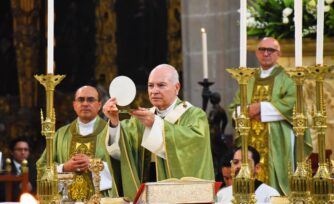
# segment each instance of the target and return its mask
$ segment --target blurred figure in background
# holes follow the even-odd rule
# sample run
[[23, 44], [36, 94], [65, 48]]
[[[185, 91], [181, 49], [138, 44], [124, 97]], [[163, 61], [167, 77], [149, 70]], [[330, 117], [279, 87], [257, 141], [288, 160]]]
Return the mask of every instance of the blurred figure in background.
[[[30, 147], [29, 140], [25, 137], [20, 136], [18, 137], [13, 139], [9, 144], [9, 148], [11, 164], [11, 174], [14, 175], [21, 175], [22, 173], [22, 163], [24, 160], [28, 161], [28, 168], [29, 178], [28, 191], [33, 194], [37, 193], [36, 192], [36, 167], [34, 162], [29, 161], [30, 151]], [[22, 189], [21, 188], [21, 184], [18, 182], [14, 182], [13, 185], [13, 193], [12, 195], [13, 201], [19, 201], [20, 194]], [[0, 201], [4, 201], [5, 200], [5, 196], [4, 183], [2, 182], [0, 186]], [[3, 157], [2, 162], [2, 166], [4, 170], [5, 167], [5, 160]]]
[[222, 193], [223, 189], [232, 185], [232, 170], [231, 163], [233, 159], [233, 155], [234, 153], [233, 151], [229, 151], [228, 154], [227, 152], [221, 162], [220, 168], [223, 181], [222, 189], [220, 189], [217, 193], [217, 201], [223, 200], [222, 199]]
[[[262, 204], [269, 203], [272, 196], [280, 196], [279, 192], [275, 189], [256, 179], [255, 180], [254, 184], [255, 194], [255, 198], [257, 202]], [[248, 159], [254, 164], [249, 164], [249, 166], [253, 166], [254, 167], [253, 171], [254, 175], [252, 176], [256, 177], [256, 175], [259, 171], [261, 167], [260, 166], [260, 155], [258, 151], [254, 148], [250, 146], [248, 148]], [[230, 204], [232, 200], [233, 196], [233, 190], [232, 186], [228, 186], [230, 187], [223, 188], [220, 193], [219, 197], [222, 199], [217, 202], [224, 204]], [[242, 158], [241, 148], [238, 148], [235, 152], [233, 158], [232, 163], [233, 161], [233, 167], [236, 175], [238, 174], [241, 168], [241, 164]]]

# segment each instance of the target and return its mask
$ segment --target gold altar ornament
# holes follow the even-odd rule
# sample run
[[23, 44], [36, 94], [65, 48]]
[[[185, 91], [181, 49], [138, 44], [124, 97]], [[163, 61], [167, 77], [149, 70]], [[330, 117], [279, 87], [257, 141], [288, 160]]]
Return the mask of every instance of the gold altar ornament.
[[309, 74], [308, 70], [304, 67], [299, 67], [287, 70], [288, 75], [295, 81], [296, 85], [297, 92], [296, 103], [293, 112], [293, 129], [296, 136], [297, 162], [297, 167], [293, 175], [289, 174], [289, 181], [291, 192], [289, 196], [290, 203], [298, 203], [311, 204], [312, 200], [310, 192], [311, 176], [311, 170], [310, 163], [307, 163], [304, 159], [304, 135], [307, 128], [307, 119], [304, 114], [303, 93], [303, 84], [305, 79]]
[[313, 127], [316, 131], [318, 139], [319, 160], [318, 167], [317, 171], [312, 180], [311, 187], [311, 192], [314, 203], [321, 204], [334, 203], [333, 186], [333, 182], [331, 177], [331, 173], [330, 165], [326, 163], [325, 154], [325, 141], [327, 125], [326, 124], [327, 116], [326, 112], [326, 108], [324, 104], [324, 98], [323, 83], [325, 76], [329, 71], [329, 67], [325, 65], [322, 66], [318, 65], [316, 66], [308, 67], [312, 76], [315, 78], [316, 84], [316, 111], [312, 110], [313, 118]]
[[65, 75], [58, 75], [48, 74], [46, 75], [35, 75], [35, 77], [44, 87], [46, 91], [46, 116], [44, 121], [43, 113], [41, 110], [41, 117], [42, 129], [41, 133], [46, 137], [46, 149], [47, 161], [46, 166], [43, 170], [41, 167], [37, 166], [37, 196], [41, 204], [60, 204], [60, 197], [58, 193], [58, 178], [57, 174], [56, 165], [53, 161], [53, 142], [55, 131], [55, 123], [54, 98], [54, 91], [56, 86], [61, 82]]
[[248, 139], [250, 128], [250, 120], [248, 116], [247, 103], [247, 85], [248, 81], [255, 73], [256, 69], [252, 68], [246, 68], [242, 67], [237, 69], [226, 69], [232, 76], [234, 78], [237, 80], [240, 87], [240, 115], [236, 119], [236, 133], [240, 135], [241, 139], [242, 161], [240, 170], [238, 175], [232, 177], [233, 181], [233, 186], [232, 184], [233, 192], [233, 196], [232, 203], [235, 204], [243, 203], [244, 204], [256, 204], [254, 184], [255, 178], [254, 179], [253, 169], [249, 166], [248, 159]]
[[100, 186], [100, 179], [101, 181], [100, 173], [104, 168], [103, 162], [99, 159], [91, 159], [90, 162], [89, 166], [89, 170], [93, 173], [94, 176], [93, 177], [95, 194], [93, 195], [87, 203], [88, 204], [100, 204], [101, 199]]
[[89, 165], [88, 169], [92, 172], [94, 176], [93, 181], [94, 179], [94, 186], [95, 194], [91, 197], [87, 203], [88, 204], [100, 204], [101, 198], [100, 188], [100, 184], [101, 178], [100, 173], [104, 168], [103, 161], [102, 163], [101, 159], [91, 159], [89, 163]]

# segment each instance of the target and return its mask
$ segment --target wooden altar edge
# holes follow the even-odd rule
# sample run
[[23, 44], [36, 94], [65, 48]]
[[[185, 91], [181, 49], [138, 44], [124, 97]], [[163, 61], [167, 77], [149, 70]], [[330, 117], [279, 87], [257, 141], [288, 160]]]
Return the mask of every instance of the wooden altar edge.
[[[283, 57], [294, 56], [294, 48], [295, 44], [294, 39], [281, 39], [283, 40], [279, 40], [281, 47], [282, 54], [280, 55]], [[305, 38], [304, 37], [302, 46], [303, 50], [303, 56], [315, 56], [316, 54], [316, 40], [314, 39]], [[326, 37], [324, 39], [324, 56], [333, 56], [334, 58], [334, 38], [330, 38]], [[250, 51], [256, 51], [258, 43], [260, 42], [260, 39], [248, 39], [247, 42], [247, 50]]]

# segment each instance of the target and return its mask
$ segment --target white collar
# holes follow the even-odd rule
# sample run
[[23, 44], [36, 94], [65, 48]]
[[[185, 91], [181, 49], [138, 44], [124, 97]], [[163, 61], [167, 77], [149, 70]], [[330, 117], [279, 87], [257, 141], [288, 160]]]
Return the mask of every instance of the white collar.
[[177, 99], [177, 97], [174, 102], [166, 109], [164, 110], [159, 110], [157, 107], [156, 110], [157, 115], [164, 118], [170, 111], [174, 109]]
[[97, 117], [94, 118], [94, 119], [87, 123], [85, 123], [81, 122], [79, 118], [78, 117], [78, 122], [79, 126], [85, 127], [89, 126], [94, 125], [94, 124], [97, 119]]
[[81, 122], [79, 118], [78, 119], [78, 126], [80, 135], [81, 135], [85, 136], [90, 134], [92, 133], [94, 129], [94, 125], [97, 119], [97, 117], [94, 118], [94, 119], [87, 123], [85, 123]]
[[260, 76], [261, 78], [265, 78], [269, 76], [270, 76], [270, 75], [276, 66], [277, 65], [273, 65], [273, 66], [266, 70], [264, 70], [261, 66], [261, 72]]

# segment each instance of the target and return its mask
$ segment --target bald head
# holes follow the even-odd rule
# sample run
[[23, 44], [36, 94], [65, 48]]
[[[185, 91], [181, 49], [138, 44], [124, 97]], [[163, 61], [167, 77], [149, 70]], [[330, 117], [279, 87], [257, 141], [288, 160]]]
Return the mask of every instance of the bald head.
[[270, 37], [264, 37], [260, 42], [258, 45], [258, 48], [262, 46], [261, 45], [265, 44], [265, 45], [269, 44], [273, 46], [276, 50], [281, 51], [280, 45], [278, 41], [274, 38]]
[[101, 99], [99, 91], [94, 87], [89, 85], [84, 85], [77, 89], [76, 93], [75, 91], [74, 99], [76, 98], [78, 93], [79, 93], [83, 90], [87, 90], [87, 89], [92, 91], [94, 92], [95, 90], [97, 94], [97, 98], [99, 102]]

